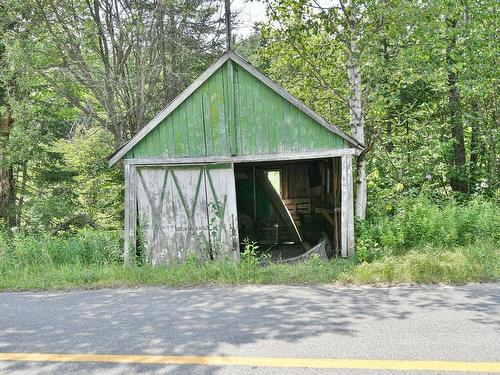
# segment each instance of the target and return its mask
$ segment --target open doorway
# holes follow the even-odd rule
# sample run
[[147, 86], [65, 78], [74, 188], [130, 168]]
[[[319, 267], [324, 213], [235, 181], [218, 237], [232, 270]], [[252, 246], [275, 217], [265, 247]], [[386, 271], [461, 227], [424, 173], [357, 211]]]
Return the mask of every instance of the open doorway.
[[336, 255], [340, 247], [340, 165], [337, 158], [322, 159], [293, 161], [246, 163], [235, 164], [234, 168], [235, 172], [239, 238], [241, 242], [246, 238], [257, 243], [261, 252], [270, 254], [273, 259], [283, 259], [295, 257], [307, 251], [323, 240], [328, 256]]

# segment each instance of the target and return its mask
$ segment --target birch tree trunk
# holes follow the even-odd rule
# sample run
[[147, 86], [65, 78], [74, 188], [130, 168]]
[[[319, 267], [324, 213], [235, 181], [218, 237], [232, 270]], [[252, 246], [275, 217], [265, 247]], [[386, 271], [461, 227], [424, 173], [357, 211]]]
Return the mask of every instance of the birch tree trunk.
[[[346, 15], [348, 17], [349, 31], [348, 58], [348, 76], [350, 88], [349, 106], [350, 114], [350, 125], [353, 138], [363, 144], [365, 143], [365, 117], [362, 99], [362, 80], [360, 68], [360, 53], [358, 44], [359, 40], [359, 36], [357, 28], [356, 12], [353, 5], [350, 10]], [[356, 197], [355, 213], [357, 220], [364, 220], [366, 216], [367, 198], [366, 167], [364, 154], [357, 157]]]

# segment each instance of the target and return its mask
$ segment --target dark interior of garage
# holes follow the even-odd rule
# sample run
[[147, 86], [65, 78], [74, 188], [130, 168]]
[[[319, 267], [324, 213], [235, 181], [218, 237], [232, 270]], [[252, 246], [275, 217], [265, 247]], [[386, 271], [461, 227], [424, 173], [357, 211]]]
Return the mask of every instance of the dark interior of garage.
[[340, 168], [339, 157], [323, 159], [235, 164], [234, 168], [235, 172], [239, 238], [241, 243], [241, 251], [244, 250], [244, 239], [257, 243], [259, 254], [268, 254], [274, 261], [294, 258], [308, 251], [319, 243], [323, 243], [326, 255], [330, 257], [338, 255], [340, 244]]

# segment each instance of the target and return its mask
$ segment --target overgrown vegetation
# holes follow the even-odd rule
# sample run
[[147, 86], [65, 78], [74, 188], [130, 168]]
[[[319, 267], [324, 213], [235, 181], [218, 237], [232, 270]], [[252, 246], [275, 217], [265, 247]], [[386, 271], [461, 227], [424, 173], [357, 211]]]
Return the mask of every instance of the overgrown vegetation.
[[67, 236], [59, 236], [42, 233], [35, 235], [20, 234], [13, 236], [0, 236], [0, 270], [16, 272], [31, 269], [48, 269], [56, 267], [66, 266], [99, 267], [122, 263], [122, 246], [121, 233], [109, 231], [83, 230], [76, 234]]
[[357, 242], [356, 255], [359, 261], [371, 261], [391, 255], [403, 255], [416, 248], [448, 248], [470, 245], [478, 241], [483, 242], [500, 243], [500, 208], [497, 199], [486, 199], [480, 196], [463, 203], [452, 200], [433, 202], [428, 196], [422, 195], [415, 198], [404, 198], [400, 200], [394, 210], [394, 214], [389, 214], [385, 211], [373, 212], [369, 220], [357, 224]]
[[0, 237], [0, 290], [14, 290], [88, 287], [105, 287], [152, 285], [174, 286], [255, 284], [351, 283], [355, 284], [400, 283], [455, 283], [496, 281], [500, 279], [500, 217], [497, 203], [478, 198], [465, 205], [454, 202], [440, 205], [435, 204], [425, 197], [403, 199], [390, 219], [385, 215], [375, 216], [359, 228], [357, 256], [351, 259], [333, 259], [327, 262], [314, 257], [305, 262], [294, 264], [269, 264], [262, 266], [257, 255], [255, 243], [248, 243], [239, 263], [228, 261], [219, 262], [213, 261], [201, 262], [194, 256], [188, 256], [184, 264], [153, 268], [144, 264], [128, 268], [122, 265], [122, 243], [121, 232], [86, 230], [67, 236], [20, 234]]
[[497, 244], [487, 243], [444, 249], [439, 249], [427, 247], [414, 249], [402, 256], [389, 256], [370, 263], [357, 263], [355, 259], [336, 259], [326, 262], [313, 258], [303, 263], [291, 264], [271, 264], [263, 267], [256, 262], [243, 262], [237, 263], [229, 261], [199, 263], [191, 260], [181, 265], [152, 268], [148, 266], [126, 268], [120, 264], [85, 264], [81, 262], [69, 262], [57, 265], [30, 265], [26, 267], [9, 268], [9, 263], [4, 261], [0, 262], [0, 290], [25, 290], [112, 287], [127, 287], [149, 285], [177, 287], [208, 285], [269, 284], [301, 284], [332, 283], [355, 284], [432, 283], [454, 283], [498, 281], [500, 276], [500, 256]]

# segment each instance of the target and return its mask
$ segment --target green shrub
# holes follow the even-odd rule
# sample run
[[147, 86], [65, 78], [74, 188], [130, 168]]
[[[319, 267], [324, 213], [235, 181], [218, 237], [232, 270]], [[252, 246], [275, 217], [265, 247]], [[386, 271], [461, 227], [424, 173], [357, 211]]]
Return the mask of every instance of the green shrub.
[[44, 267], [79, 264], [84, 266], [117, 264], [122, 262], [122, 247], [121, 232], [111, 231], [83, 230], [74, 235], [68, 236], [56, 236], [44, 233], [36, 234], [17, 234], [9, 238], [4, 234], [0, 234], [0, 245], [3, 255], [0, 259], [0, 264], [19, 269], [33, 267]]
[[444, 247], [461, 246], [473, 243], [478, 239], [486, 241], [500, 241], [500, 208], [497, 200], [486, 200], [480, 197], [472, 199], [467, 203], [460, 203], [453, 201], [439, 204], [433, 203], [426, 195], [414, 198], [405, 198], [400, 201], [393, 216], [376, 216], [365, 222], [358, 224], [357, 251], [361, 253], [357, 258], [363, 261], [372, 261], [380, 258], [378, 246], [385, 250], [390, 249], [392, 254], [401, 255], [416, 247], [420, 247], [428, 245]]
[[312, 254], [306, 261], [307, 265], [308, 265], [313, 268], [319, 268], [323, 267], [326, 263], [321, 257], [319, 254]]
[[364, 262], [371, 262], [384, 256], [387, 252], [375, 241], [370, 238], [360, 238], [356, 245], [356, 250], [355, 254], [357, 261], [361, 263]]
[[53, 265], [45, 267], [35, 266], [28, 266], [21, 268], [3, 268], [0, 260], [0, 290], [27, 290], [81, 287], [85, 288], [150, 285], [175, 286], [248, 284], [300, 284], [341, 282], [346, 283], [376, 284], [381, 283], [432, 283], [436, 282], [454, 284], [475, 281], [498, 281], [500, 277], [500, 252], [496, 243], [478, 243], [462, 247], [446, 248], [421, 247], [413, 249], [404, 255], [385, 256], [370, 263], [364, 262], [360, 264], [354, 259], [333, 259], [327, 262], [314, 257], [307, 261], [294, 264], [268, 264], [264, 266], [257, 264], [250, 266], [246, 263], [230, 261], [214, 262], [198, 262], [193, 258], [181, 265], [174, 265], [162, 267], [141, 266], [135, 267], [125, 267], [121, 264], [103, 265], [87, 265], [75, 264]]

